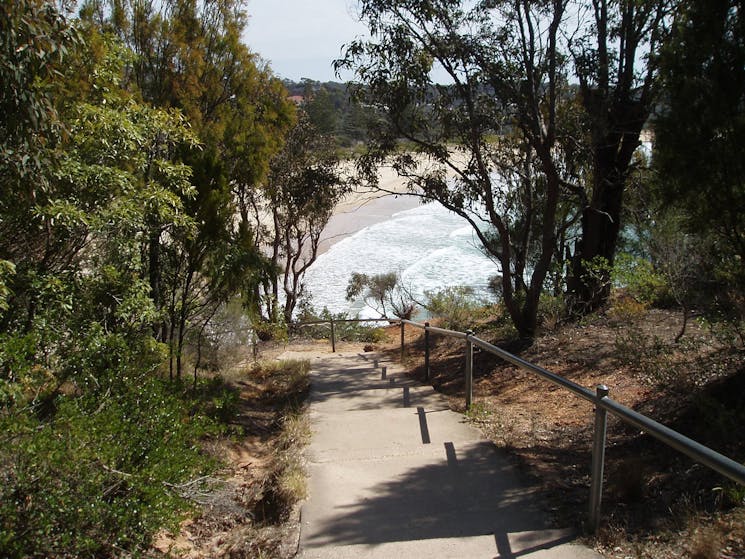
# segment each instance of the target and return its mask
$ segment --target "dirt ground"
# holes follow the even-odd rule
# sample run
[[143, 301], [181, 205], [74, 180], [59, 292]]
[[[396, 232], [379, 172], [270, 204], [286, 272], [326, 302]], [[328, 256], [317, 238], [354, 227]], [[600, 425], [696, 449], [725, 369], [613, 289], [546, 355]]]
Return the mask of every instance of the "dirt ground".
[[[722, 345], [706, 330], [693, 321], [678, 344], [673, 341], [681, 326], [680, 313], [652, 309], [629, 316], [601, 315], [578, 323], [554, 326], [527, 346], [508, 341], [490, 339], [488, 323], [476, 330], [480, 337], [593, 391], [598, 384], [608, 385], [611, 398], [741, 462], [745, 459], [745, 444], [742, 427], [745, 416], [745, 364], [743, 351]], [[615, 418], [609, 416], [601, 529], [587, 541], [603, 554], [613, 559], [687, 557], [704, 559], [745, 557], [745, 490]], [[565, 390], [481, 350], [474, 354], [474, 404], [467, 414], [493, 442], [510, 452], [529, 483], [541, 490], [557, 526], [583, 526], [587, 519], [594, 406]], [[430, 383], [449, 397], [453, 408], [464, 412], [464, 342], [432, 335]], [[405, 363], [413, 376], [424, 379], [422, 330], [407, 327]], [[399, 331], [391, 331], [388, 349], [392, 359], [400, 355]]]
[[[277, 481], [278, 470], [287, 451], [282, 445], [288, 398], [305, 398], [294, 386], [289, 390], [274, 378], [258, 375], [251, 370], [254, 361], [276, 361], [291, 348], [296, 358], [330, 350], [324, 343], [311, 341], [295, 344], [263, 344], [256, 355], [246, 355], [245, 360], [220, 373], [236, 393], [235, 414], [231, 422], [228, 436], [207, 443], [206, 450], [225, 463], [222, 470], [183, 489], [182, 495], [194, 504], [194, 512], [181, 523], [178, 534], [163, 532], [156, 537], [150, 556], [155, 557], [178, 557], [186, 559], [258, 559], [262, 558], [285, 559], [296, 555], [299, 538], [299, 506], [279, 493]], [[305, 441], [299, 440], [296, 445], [302, 446]]]

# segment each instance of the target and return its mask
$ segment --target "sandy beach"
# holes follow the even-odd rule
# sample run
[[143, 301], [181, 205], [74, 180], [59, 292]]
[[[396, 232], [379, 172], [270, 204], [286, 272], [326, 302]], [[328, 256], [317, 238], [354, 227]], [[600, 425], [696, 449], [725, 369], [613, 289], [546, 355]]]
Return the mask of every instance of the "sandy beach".
[[[348, 195], [337, 205], [331, 218], [323, 231], [318, 251], [319, 255], [327, 251], [334, 243], [367, 227], [387, 220], [396, 213], [417, 207], [421, 202], [419, 197], [407, 193], [406, 180], [398, 175], [391, 167], [380, 166], [378, 178], [379, 182], [378, 186], [381, 191], [370, 190], [353, 192]], [[345, 172], [349, 173], [353, 171], [353, 162], [345, 162]]]
[[351, 192], [337, 205], [331, 218], [324, 229], [319, 246], [319, 255], [325, 252], [336, 242], [374, 224], [385, 221], [396, 213], [414, 208], [421, 203], [418, 197], [406, 194], [406, 188], [405, 181], [396, 174], [394, 170], [388, 167], [381, 167], [379, 174], [379, 186], [386, 191], [399, 194], [386, 194], [372, 190]]

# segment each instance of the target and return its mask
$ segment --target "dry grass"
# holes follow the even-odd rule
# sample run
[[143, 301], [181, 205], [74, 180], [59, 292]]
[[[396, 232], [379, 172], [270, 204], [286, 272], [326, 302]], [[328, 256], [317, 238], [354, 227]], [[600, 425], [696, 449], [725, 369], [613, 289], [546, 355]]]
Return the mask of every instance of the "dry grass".
[[232, 422], [233, 436], [209, 442], [208, 451], [225, 459], [227, 463], [211, 498], [205, 498], [196, 515], [183, 523], [179, 534], [161, 534], [154, 545], [154, 553], [191, 559], [205, 559], [214, 557], [282, 559], [292, 557], [296, 553], [298, 524], [297, 517], [297, 503], [307, 495], [306, 476], [303, 466], [302, 452], [311, 435], [304, 402], [308, 392], [310, 364], [307, 360], [276, 360], [239, 365], [221, 375], [238, 394], [237, 413]]

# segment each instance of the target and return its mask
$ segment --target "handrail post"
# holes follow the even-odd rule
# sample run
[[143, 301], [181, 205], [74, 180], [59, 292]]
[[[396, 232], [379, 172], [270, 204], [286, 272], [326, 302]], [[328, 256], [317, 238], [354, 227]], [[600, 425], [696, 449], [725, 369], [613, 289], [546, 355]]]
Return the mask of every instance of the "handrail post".
[[471, 406], [473, 397], [473, 344], [470, 338], [474, 335], [472, 330], [468, 330], [466, 333], [466, 357], [465, 386], [465, 397], [466, 409], [469, 410]]
[[335, 353], [335, 327], [333, 317], [330, 321], [331, 329], [331, 336], [332, 352]]
[[430, 376], [430, 334], [429, 329], [430, 323], [425, 321], [424, 336], [425, 343], [424, 368], [424, 372], [425, 380], [429, 380]]
[[401, 320], [400, 323], [400, 333], [401, 355], [401, 360], [403, 363], [405, 351], [405, 346], [404, 331], [405, 325], [403, 320]]
[[595, 533], [599, 525], [600, 512], [603, 484], [604, 460], [606, 441], [607, 419], [607, 411], [599, 405], [600, 400], [608, 396], [609, 390], [607, 386], [603, 385], [599, 385], [596, 389], [596, 401], [595, 414], [594, 437], [592, 456], [592, 466], [591, 491], [589, 509], [589, 529], [591, 533]]

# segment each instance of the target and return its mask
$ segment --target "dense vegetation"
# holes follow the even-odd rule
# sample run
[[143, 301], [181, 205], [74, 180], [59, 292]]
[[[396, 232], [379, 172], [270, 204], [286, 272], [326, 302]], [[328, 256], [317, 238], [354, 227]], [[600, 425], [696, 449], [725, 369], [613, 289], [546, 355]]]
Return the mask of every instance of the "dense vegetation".
[[[316, 253], [302, 244], [313, 243], [344, 187], [334, 171], [335, 154], [324, 148], [324, 139], [292, 104], [282, 83], [239, 41], [246, 19], [241, 1], [112, 2], [92, 0], [78, 4], [23, 0], [0, 5], [0, 424], [3, 433], [0, 460], [0, 554], [4, 557], [116, 556], [142, 553], [156, 529], [177, 522], [185, 505], [174, 488], [214, 468], [214, 460], [200, 451], [200, 439], [220, 433], [226, 392], [197, 378], [202, 357], [220, 336], [216, 320], [229, 306], [241, 308], [243, 317], [228, 325], [230, 331], [245, 323], [277, 322], [278, 271], [292, 269], [292, 283], [284, 282], [285, 298], [300, 289], [299, 280]], [[193, 382], [188, 389], [182, 379], [193, 370]], [[288, 221], [293, 224], [292, 238], [285, 238]], [[278, 247], [267, 255], [266, 245]]]
[[[615, 307], [629, 311], [654, 304], [682, 308], [680, 342], [694, 310], [730, 348], [745, 345], [745, 173], [743, 169], [745, 34], [742, 1], [666, 0], [609, 0], [536, 2], [364, 0], [360, 8], [372, 38], [351, 43], [338, 63], [357, 72], [354, 85], [281, 82], [240, 40], [247, 19], [242, 0], [86, 0], [81, 3], [21, 0], [0, 4], [0, 498], [0, 555], [9, 557], [124, 556], [142, 553], [159, 527], [178, 520], [185, 505], [173, 489], [215, 467], [199, 442], [221, 431], [232, 396], [217, 382], [199, 381], [199, 367], [223, 334], [248, 329], [266, 338], [284, 334], [298, 307], [305, 318], [314, 314], [301, 299], [303, 275], [316, 258], [321, 231], [347, 186], [339, 173], [339, 148], [361, 147], [357, 181], [374, 184], [379, 163], [390, 161], [416, 194], [465, 216], [501, 269], [493, 287], [518, 336], [531, 339], [545, 324], [603, 309], [615, 284], [630, 297]], [[413, 308], [395, 288], [395, 277], [353, 277], [349, 291], [409, 317]], [[462, 328], [467, 292], [456, 288], [428, 296], [429, 309]], [[644, 128], [656, 135], [652, 155], [637, 149]], [[447, 85], [433, 82], [435, 67], [449, 76]], [[577, 14], [572, 34], [564, 27]], [[305, 97], [297, 107], [290, 95]]]

